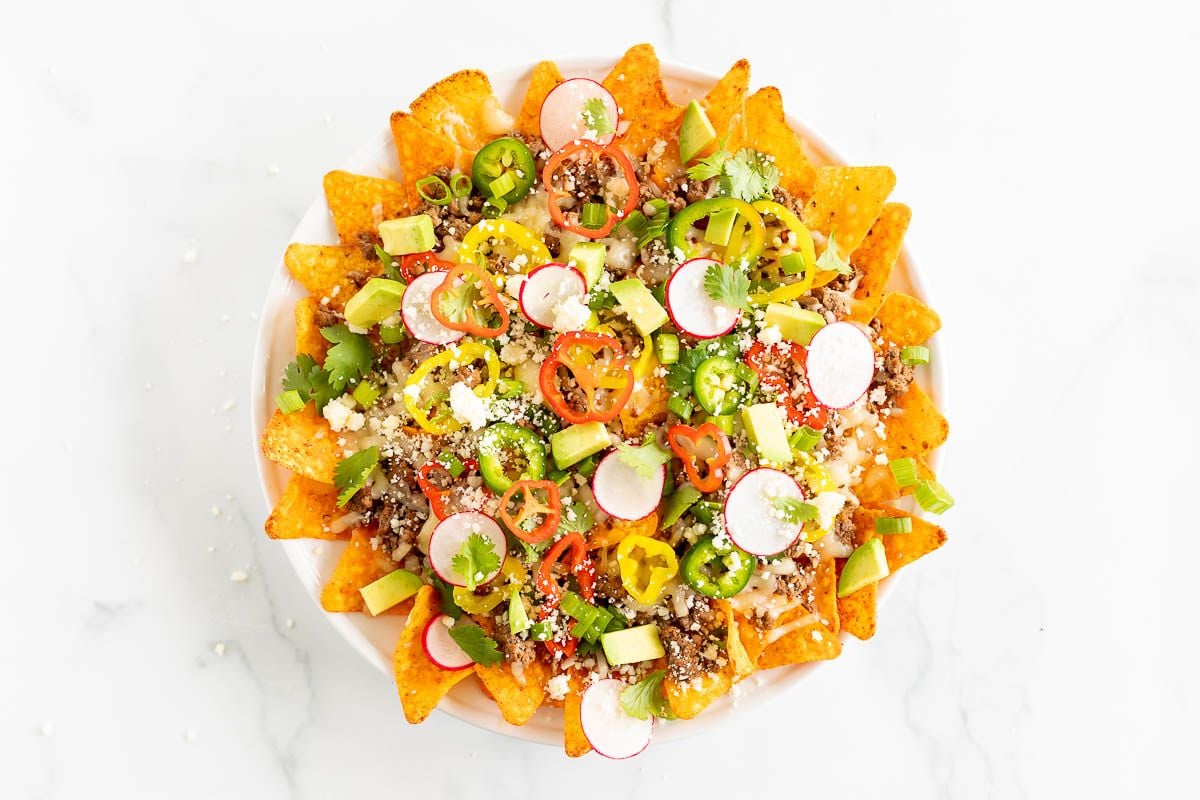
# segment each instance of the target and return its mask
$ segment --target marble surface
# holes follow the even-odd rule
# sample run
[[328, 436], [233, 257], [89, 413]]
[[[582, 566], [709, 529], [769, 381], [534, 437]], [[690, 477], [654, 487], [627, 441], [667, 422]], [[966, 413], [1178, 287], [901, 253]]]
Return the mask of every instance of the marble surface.
[[[24, 798], [181, 797], [545, 796], [566, 785], [578, 796], [678, 793], [877, 797], [1185, 796], [1200, 734], [1193, 565], [1200, 557], [1195, 516], [1198, 262], [1196, 244], [1198, 18], [1165, 4], [971, 3], [606, 3], [599, 12], [571, 4], [457, 4], [452, 28], [434, 4], [344, 3], [317, 12], [292, 3], [43, 3], [0, 1], [0, 270], [6, 290], [3, 497], [7, 560], [0, 592], [7, 614], [0, 679], [0, 796]], [[569, 761], [559, 752], [479, 731], [441, 714], [416, 729], [404, 724], [391, 683], [344, 645], [259, 528], [266, 513], [255, 476], [247, 391], [256, 313], [275, 262], [325, 170], [375, 132], [392, 109], [451, 68], [620, 50], [653, 39], [662, 56], [719, 72], [740, 55], [753, 59], [755, 84], [776, 83], [793, 109], [857, 163], [891, 163], [900, 177], [895, 196], [915, 208], [910, 241], [945, 324], [952, 431], [943, 473], [959, 504], [945, 519], [951, 543], [903, 580], [881, 613], [879, 634], [768, 704], [745, 710], [715, 732], [654, 748], [633, 762]]]

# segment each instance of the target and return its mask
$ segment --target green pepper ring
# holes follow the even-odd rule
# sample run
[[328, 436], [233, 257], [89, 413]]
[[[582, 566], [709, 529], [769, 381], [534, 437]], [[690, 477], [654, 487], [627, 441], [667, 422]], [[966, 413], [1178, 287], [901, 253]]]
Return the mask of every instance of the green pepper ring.
[[[693, 389], [697, 400], [707, 413], [714, 415], [726, 415], [735, 412], [749, 396], [749, 386], [736, 375], [738, 363], [731, 358], [723, 356], [713, 356], [702, 362], [697, 368], [693, 377]], [[727, 375], [733, 376], [736, 382], [734, 387], [724, 393], [719, 402], [714, 396], [716, 383]]]
[[[507, 422], [497, 422], [481, 434], [479, 456], [480, 472], [485, 482], [493, 492], [501, 494], [509, 489], [516, 480], [541, 480], [545, 473], [545, 443], [532, 431]], [[519, 476], [511, 477], [505, 472], [504, 451], [509, 448], [519, 449], [527, 462], [525, 468]]]
[[[688, 241], [687, 232], [700, 220], [718, 212], [730, 209], [736, 210], [738, 214], [752, 223], [753, 233], [744, 253], [739, 254], [739, 258], [753, 265], [765, 248], [765, 228], [760, 214], [748, 203], [737, 198], [725, 197], [715, 197], [690, 204], [669, 220], [665, 232], [668, 248], [673, 252], [678, 249], [683, 255], [683, 261], [700, 255], [700, 251]], [[753, 225], [756, 220], [757, 226]]]
[[[499, 198], [510, 204], [515, 202], [526, 196], [536, 180], [537, 176], [535, 161], [529, 149], [520, 141], [511, 137], [502, 137], [489, 142], [477, 152], [472, 164], [472, 179], [477, 189], [486, 197], [492, 197], [491, 183], [506, 173], [510, 175], [514, 182], [514, 188]], [[509, 164], [502, 163], [505, 156], [511, 160]]]
[[[726, 552], [714, 545], [714, 536], [710, 535], [698, 540], [684, 555], [680, 563], [680, 574], [689, 586], [704, 596], [716, 599], [722, 599], [734, 596], [746, 587], [755, 570], [756, 558], [735, 548]], [[734, 553], [739, 553], [740, 563], [736, 569], [730, 569], [724, 560]], [[707, 574], [706, 566], [720, 571], [715, 578]]]

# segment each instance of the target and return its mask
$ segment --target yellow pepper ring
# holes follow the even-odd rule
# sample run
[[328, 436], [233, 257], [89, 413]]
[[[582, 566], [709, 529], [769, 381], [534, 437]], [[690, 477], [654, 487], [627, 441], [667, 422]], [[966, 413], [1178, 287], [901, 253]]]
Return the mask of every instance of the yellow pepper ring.
[[454, 587], [453, 594], [455, 603], [464, 611], [470, 614], [482, 614], [489, 613], [507, 597], [510, 585], [523, 585], [528, 580], [528, 573], [519, 560], [507, 555], [501, 567], [501, 575], [506, 579], [503, 583], [495, 586], [489, 593], [481, 595], [462, 587]]
[[491, 220], [485, 219], [476, 224], [465, 236], [457, 252], [457, 261], [487, 264], [481, 249], [492, 240], [510, 242], [515, 248], [527, 257], [528, 263], [523, 267], [526, 272], [534, 267], [551, 261], [551, 255], [545, 244], [532, 232], [521, 224], [511, 220], [499, 219]]
[[[799, 298], [816, 286], [823, 285], [838, 274], [832, 272], [823, 283], [814, 284], [816, 258], [815, 247], [811, 233], [803, 223], [791, 210], [779, 203], [768, 200], [759, 200], [752, 204], [753, 208], [762, 214], [774, 217], [796, 236], [800, 253], [804, 261], [805, 268], [803, 278], [798, 281], [781, 286], [768, 292], [756, 293], [749, 298], [754, 304], [763, 305], [773, 302], [788, 302]], [[824, 272], [818, 277], [826, 277]]]
[[427, 359], [419, 365], [407, 379], [403, 393], [405, 405], [415, 422], [424, 430], [436, 434], [443, 435], [462, 428], [462, 423], [450, 416], [434, 420], [429, 419], [429, 411], [419, 406], [420, 387], [436, 369], [456, 363], [468, 363], [477, 359], [484, 360], [487, 371], [487, 380], [471, 389], [478, 397], [485, 398], [494, 393], [499, 380], [500, 364], [494, 350], [478, 342], [466, 342], [452, 345], [445, 350]]
[[666, 542], [638, 534], [630, 534], [621, 540], [617, 548], [617, 561], [622, 584], [626, 590], [635, 600], [648, 605], [657, 602], [667, 582], [678, 574], [678, 561], [673, 549]]

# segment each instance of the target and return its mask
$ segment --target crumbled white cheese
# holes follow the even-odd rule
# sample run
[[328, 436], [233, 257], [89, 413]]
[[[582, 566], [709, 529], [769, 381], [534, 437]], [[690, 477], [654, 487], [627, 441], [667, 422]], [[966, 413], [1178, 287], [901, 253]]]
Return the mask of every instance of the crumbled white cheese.
[[471, 388], [462, 382], [457, 382], [450, 389], [449, 397], [450, 407], [455, 418], [462, 423], [467, 424], [474, 430], [479, 430], [487, 424], [487, 411], [482, 399], [473, 392]]
[[832, 526], [835, 519], [846, 503], [846, 497], [837, 491], [826, 491], [818, 494], [811, 500], [811, 504], [816, 507], [819, 515], [818, 522], [820, 529], [829, 530]]
[[567, 297], [557, 304], [554, 309], [554, 323], [553, 327], [556, 332], [564, 332], [582, 330], [590, 317], [591, 311], [576, 294]]
[[345, 430], [356, 431], [360, 430], [365, 424], [365, 418], [363, 414], [354, 410], [355, 401], [348, 393], [331, 401], [322, 409], [322, 414], [329, 423], [332, 430], [336, 432], [340, 432]]
[[510, 276], [506, 279], [504, 288], [506, 293], [514, 299], [519, 299], [521, 287], [526, 280], [526, 276], [522, 274], [515, 274]]
[[782, 336], [778, 326], [773, 325], [769, 325], [762, 328], [757, 335], [757, 339], [765, 345], [770, 346], [777, 344], [782, 341]]
[[559, 674], [550, 679], [546, 685], [546, 689], [549, 696], [555, 700], [563, 700], [570, 689], [570, 681], [568, 675], [564, 674]]
[[887, 399], [887, 394], [884, 386], [880, 385], [871, 390], [869, 397], [869, 401], [877, 405], [881, 405], [885, 403]]

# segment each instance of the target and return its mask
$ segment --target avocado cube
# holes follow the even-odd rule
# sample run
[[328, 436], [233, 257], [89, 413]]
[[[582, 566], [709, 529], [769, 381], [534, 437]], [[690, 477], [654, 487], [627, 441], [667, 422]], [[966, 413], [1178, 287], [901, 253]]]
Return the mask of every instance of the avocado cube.
[[384, 221], [377, 227], [383, 243], [383, 249], [389, 254], [393, 256], [424, 252], [432, 250], [437, 241], [432, 218], [425, 213], [412, 216]]

